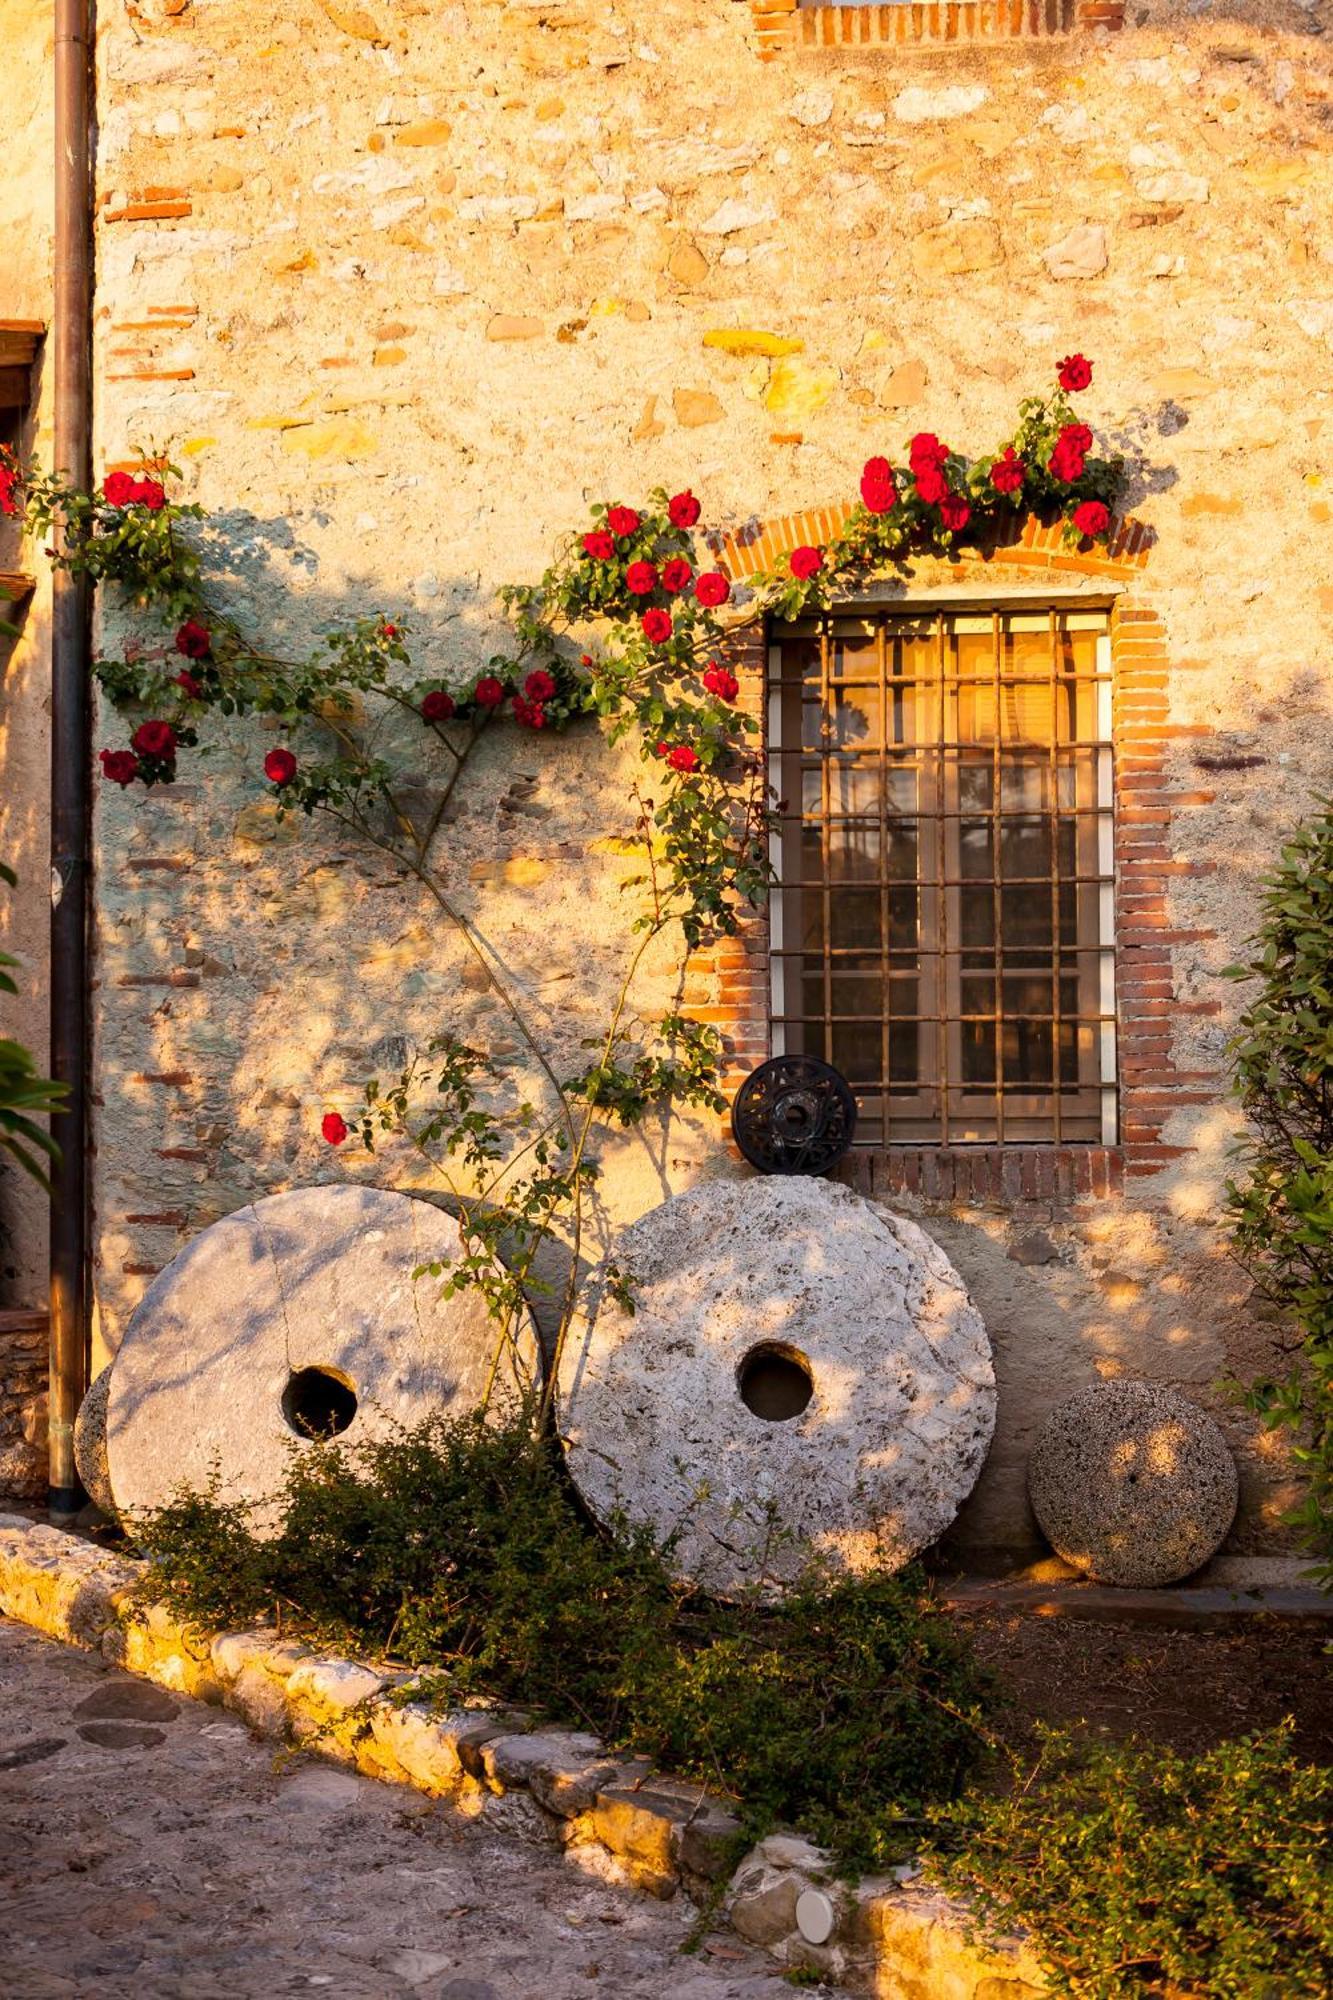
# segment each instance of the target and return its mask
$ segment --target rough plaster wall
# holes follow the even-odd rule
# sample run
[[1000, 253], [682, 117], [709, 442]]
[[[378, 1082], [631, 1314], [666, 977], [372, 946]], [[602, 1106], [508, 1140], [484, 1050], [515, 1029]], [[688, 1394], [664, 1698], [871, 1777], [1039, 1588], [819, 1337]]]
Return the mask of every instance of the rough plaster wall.
[[[0, 637], [0, 856], [19, 872], [18, 891], [0, 891], [0, 945], [21, 960], [18, 997], [0, 994], [0, 1034], [17, 1035], [44, 1061], [46, 1049], [46, 965], [49, 873], [47, 816], [50, 577], [29, 550], [22, 558], [12, 529], [0, 529], [0, 567], [36, 569], [39, 587], [20, 620], [23, 636], [15, 643]], [[2, 65], [8, 111], [4, 171], [0, 175], [0, 317], [49, 321], [51, 308], [52, 237], [51, 162], [52, 147], [50, 6], [45, 0], [4, 0]], [[46, 1297], [45, 1202], [39, 1191], [8, 1168], [0, 1165], [0, 1306], [31, 1306]], [[24, 438], [44, 457], [50, 456], [51, 368], [38, 363], [34, 409]]]
[[[1171, 633], [1173, 721], [1219, 729], [1204, 773], [1198, 743], [1180, 737], [1172, 779], [1197, 802], [1175, 821], [1176, 853], [1216, 869], [1175, 877], [1169, 921], [1194, 937], [1176, 948], [1176, 994], [1223, 1005], [1175, 1024], [1181, 1068], [1216, 1066], [1234, 993], [1217, 978], [1251, 925], [1254, 883], [1286, 827], [1330, 777], [1328, 354], [1333, 335], [1332, 79], [1317, 5], [1144, 11], [1121, 37], [894, 58], [846, 51], [760, 65], [741, 5], [705, 0], [601, 9], [371, 0], [360, 7], [203, 0], [170, 17], [155, 3], [101, 16], [100, 439], [103, 458], [174, 439], [191, 494], [216, 512], [232, 603], [261, 629], [285, 638], [369, 607], [405, 612], [427, 656], [464, 674], [495, 647], [494, 586], [533, 575], [589, 499], [692, 483], [714, 521], [786, 512], [851, 492], [864, 457], [927, 427], [981, 450], [1070, 348], [1098, 361], [1087, 413], [1136, 463], [1129, 500], [1159, 536], [1145, 588]], [[407, 885], [320, 834], [276, 832], [260, 797], [257, 733], [236, 731], [168, 795], [100, 801], [99, 1295], [110, 1344], [145, 1282], [190, 1233], [254, 1192], [350, 1171], [406, 1183], [406, 1163], [335, 1158], [319, 1145], [317, 1111], [445, 1024], [524, 1064], [439, 922]], [[1206, 1400], [1225, 1365], [1257, 1366], [1266, 1350], [1211, 1224], [1234, 1120], [1220, 1105], [1182, 1108], [1166, 1137], [1198, 1149], [1173, 1169], [1029, 1243], [1030, 1218], [938, 1217], [939, 1232], [975, 1287], [999, 1346], [1002, 1415], [990, 1466], [959, 1530], [963, 1547], [1025, 1542], [1022, 1457], [1043, 1410], [1101, 1370], [1178, 1380]], [[450, 877], [568, 1045], [597, 1014], [612, 971], [620, 862], [600, 844], [623, 827], [625, 774], [585, 737], [497, 746], [451, 835]], [[603, 1188], [611, 1218], [633, 1216], [685, 1177], [730, 1169], [711, 1135], [697, 1131], [620, 1144]], [[1239, 1545], [1264, 1546], [1283, 1490], [1274, 1453], [1231, 1414], [1247, 1485]], [[704, 347], [705, 332], [740, 326], [799, 338], [804, 351], [777, 363]]]

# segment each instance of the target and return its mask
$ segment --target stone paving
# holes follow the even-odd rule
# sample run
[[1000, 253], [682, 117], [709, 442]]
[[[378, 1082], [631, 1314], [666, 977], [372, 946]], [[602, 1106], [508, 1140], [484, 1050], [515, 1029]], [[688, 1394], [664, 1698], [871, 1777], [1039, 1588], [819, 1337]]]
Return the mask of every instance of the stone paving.
[[682, 1899], [664, 1905], [589, 1877], [548, 1847], [462, 1819], [448, 1805], [273, 1748], [233, 1717], [110, 1669], [100, 1662], [0, 1618], [0, 1993], [17, 2000], [258, 2000], [306, 1992], [336, 2000], [578, 2000], [591, 1993], [626, 2000], [778, 2000], [792, 1990], [765, 1960], [730, 1934], [707, 1937], [697, 1955], [680, 1953], [697, 1913]]

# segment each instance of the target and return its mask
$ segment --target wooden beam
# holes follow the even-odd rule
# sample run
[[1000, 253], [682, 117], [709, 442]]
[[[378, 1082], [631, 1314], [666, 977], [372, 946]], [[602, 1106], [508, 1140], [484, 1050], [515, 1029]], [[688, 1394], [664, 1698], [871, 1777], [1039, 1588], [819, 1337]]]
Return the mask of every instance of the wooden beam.
[[35, 591], [35, 577], [22, 573], [0, 571], [0, 600], [16, 604], [24, 602]]

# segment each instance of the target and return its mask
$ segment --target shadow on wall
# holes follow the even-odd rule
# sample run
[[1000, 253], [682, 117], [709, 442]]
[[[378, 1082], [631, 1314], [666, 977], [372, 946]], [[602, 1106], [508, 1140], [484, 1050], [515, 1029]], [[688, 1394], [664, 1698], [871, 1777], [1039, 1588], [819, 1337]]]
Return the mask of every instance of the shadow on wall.
[[[203, 750], [181, 754], [179, 783], [147, 793], [98, 787], [98, 1184], [103, 1298], [120, 1321], [147, 1279], [197, 1230], [248, 1200], [289, 1185], [336, 1176], [419, 1190], [423, 1163], [404, 1146], [333, 1153], [318, 1136], [321, 1111], [335, 1105], [351, 1120], [368, 1076], [388, 1080], [445, 1030], [491, 1056], [502, 1106], [550, 1100], [514, 1023], [447, 919], [404, 867], [320, 816], [279, 819], [262, 762], [276, 735], [264, 719], [207, 722]], [[466, 913], [560, 1075], [586, 1067], [589, 1039], [603, 1030], [630, 954], [641, 864], [626, 848], [636, 826], [631, 788], [648, 770], [628, 748], [609, 750], [591, 721], [549, 738], [503, 720], [489, 728], [447, 810], [434, 852], [448, 894]], [[472, 578], [449, 579], [421, 635], [368, 577], [329, 592], [311, 580], [318, 561], [285, 524], [232, 513], [208, 528], [208, 571], [243, 627], [276, 651], [305, 651], [321, 633], [382, 609], [407, 627], [419, 672], [466, 685], [509, 640]], [[633, 1185], [635, 1214], [670, 1192], [673, 1165], [698, 1152], [704, 1128], [658, 1118], [606, 1138], [616, 1186]], [[413, 817], [429, 817], [452, 767], [431, 731], [395, 711], [374, 741], [401, 773], [399, 789]], [[649, 960], [637, 990], [644, 1024], [680, 1003], [681, 967], [667, 942]], [[615, 1196], [593, 1190], [581, 1255], [585, 1267], [605, 1250]], [[126, 724], [104, 708], [97, 744], [124, 742]], [[537, 1274], [554, 1287], [563, 1279], [555, 1249]], [[104, 647], [113, 656], [124, 636], [110, 620]]]

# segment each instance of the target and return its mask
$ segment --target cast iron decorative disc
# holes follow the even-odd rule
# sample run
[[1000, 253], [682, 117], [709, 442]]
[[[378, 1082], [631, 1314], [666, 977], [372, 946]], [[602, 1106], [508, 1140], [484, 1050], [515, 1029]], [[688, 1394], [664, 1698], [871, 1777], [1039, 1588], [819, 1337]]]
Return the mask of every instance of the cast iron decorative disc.
[[744, 1157], [759, 1171], [768, 1174], [822, 1174], [841, 1159], [852, 1143], [856, 1119], [856, 1103], [846, 1080], [831, 1066], [810, 1056], [782, 1056], [763, 1063], [748, 1076], [735, 1097], [732, 1110], [732, 1133]]

